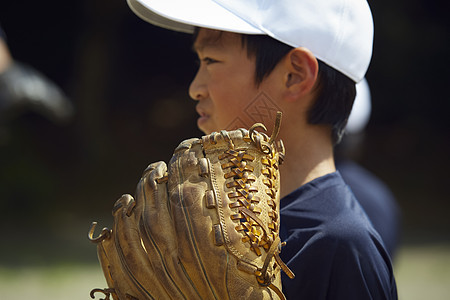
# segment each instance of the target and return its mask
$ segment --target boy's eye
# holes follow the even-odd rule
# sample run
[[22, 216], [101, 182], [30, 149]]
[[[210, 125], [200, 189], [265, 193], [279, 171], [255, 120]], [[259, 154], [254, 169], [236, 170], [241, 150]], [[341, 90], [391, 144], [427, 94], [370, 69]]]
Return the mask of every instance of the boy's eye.
[[206, 57], [201, 59], [196, 59], [195, 62], [197, 67], [200, 67], [200, 64], [203, 63], [206, 65], [210, 65], [216, 63], [220, 62], [219, 61], [209, 57]]
[[218, 61], [209, 57], [206, 57], [201, 60], [207, 65], [214, 64], [212, 63], [217, 63]]

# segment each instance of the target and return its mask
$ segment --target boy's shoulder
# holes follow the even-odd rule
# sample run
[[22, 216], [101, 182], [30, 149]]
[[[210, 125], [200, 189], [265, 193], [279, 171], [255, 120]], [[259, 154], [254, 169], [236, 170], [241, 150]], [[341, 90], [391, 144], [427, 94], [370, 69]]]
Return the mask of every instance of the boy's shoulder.
[[301, 187], [283, 199], [281, 203], [280, 215], [281, 219], [280, 234], [282, 240], [287, 242], [286, 251], [294, 253], [304, 249], [306, 245], [313, 248], [325, 248], [328, 252], [333, 248], [337, 250], [355, 249], [371, 251], [367, 246], [375, 241], [381, 243], [378, 233], [374, 229], [370, 221], [351, 191], [342, 179], [338, 171], [319, 178]]
[[345, 182], [338, 171], [317, 178], [300, 187], [292, 193], [281, 199], [280, 209], [280, 213], [283, 218], [285, 215], [288, 222], [290, 218], [307, 219], [313, 218], [320, 222], [320, 220], [332, 223], [337, 226], [348, 226], [353, 227], [354, 222], [364, 222], [368, 221], [366, 214]]
[[283, 279], [283, 292], [290, 298], [324, 299], [334, 294], [334, 299], [396, 299], [396, 288], [389, 256], [386, 251], [379, 235], [373, 227], [359, 204], [350, 190], [337, 172], [320, 178], [302, 187], [281, 201], [280, 218], [281, 216], [280, 237], [287, 244], [282, 248], [280, 256], [283, 260], [295, 274], [296, 280]]

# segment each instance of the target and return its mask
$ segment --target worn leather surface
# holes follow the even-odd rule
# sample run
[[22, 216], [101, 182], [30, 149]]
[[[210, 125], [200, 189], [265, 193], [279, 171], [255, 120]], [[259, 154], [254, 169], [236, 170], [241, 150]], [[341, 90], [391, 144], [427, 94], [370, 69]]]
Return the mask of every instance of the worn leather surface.
[[281, 298], [281, 266], [286, 270], [278, 255], [282, 245], [278, 237], [279, 212], [279, 165], [281, 154], [265, 134], [242, 129], [234, 131], [226, 131], [184, 141], [176, 148], [170, 163], [158, 162], [149, 165], [143, 174], [136, 191], [135, 198], [124, 194], [113, 207], [114, 227], [110, 230], [105, 228], [99, 238], [90, 237], [97, 245], [99, 259], [109, 288], [93, 290], [93, 294], [101, 292], [116, 299], [277, 299]]

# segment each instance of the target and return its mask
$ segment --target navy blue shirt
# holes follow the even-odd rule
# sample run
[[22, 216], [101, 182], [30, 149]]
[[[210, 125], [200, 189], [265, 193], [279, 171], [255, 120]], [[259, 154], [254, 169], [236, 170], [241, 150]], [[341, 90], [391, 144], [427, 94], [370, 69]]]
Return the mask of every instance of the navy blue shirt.
[[283, 292], [288, 299], [331, 299], [336, 300], [397, 299], [397, 291], [390, 259], [381, 239], [352, 193], [344, 182], [338, 171], [316, 179], [302, 186], [282, 199], [280, 208], [281, 222], [280, 233], [281, 239], [287, 243], [282, 249], [281, 256], [283, 260], [296, 275], [293, 280], [282, 274]]

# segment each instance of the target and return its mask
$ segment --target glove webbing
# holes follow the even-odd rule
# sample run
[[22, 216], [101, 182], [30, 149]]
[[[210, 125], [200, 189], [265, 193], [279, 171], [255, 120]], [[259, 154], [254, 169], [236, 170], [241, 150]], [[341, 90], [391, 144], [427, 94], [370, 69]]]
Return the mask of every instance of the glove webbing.
[[[273, 157], [274, 152], [273, 144], [279, 131], [281, 114], [278, 114], [274, 130], [270, 140], [267, 135], [256, 132], [255, 129], [259, 127], [266, 128], [261, 124], [255, 124], [244, 138], [244, 140], [252, 140], [260, 150], [268, 156], [260, 162], [268, 168], [262, 170], [262, 174], [268, 178], [263, 181], [268, 188], [265, 193], [272, 198], [267, 201], [269, 206], [273, 210], [268, 212], [268, 216], [273, 221], [266, 226], [257, 215], [261, 213], [261, 209], [253, 204], [259, 203], [260, 199], [253, 194], [258, 190], [250, 185], [257, 179], [252, 173], [254, 168], [246, 163], [254, 161], [255, 157], [247, 154], [245, 150], [241, 150], [235, 149], [233, 142], [226, 131], [221, 131], [220, 135], [215, 133], [211, 134], [207, 139], [213, 144], [217, 143], [217, 137], [220, 136], [228, 143], [229, 149], [219, 157], [220, 160], [229, 159], [226, 162], [221, 164], [222, 169], [231, 168], [230, 172], [224, 174], [225, 179], [233, 178], [234, 180], [226, 184], [228, 188], [235, 188], [235, 191], [228, 193], [228, 197], [231, 199], [237, 198], [235, 202], [230, 203], [230, 208], [238, 208], [239, 213], [231, 215], [231, 220], [240, 220], [240, 224], [234, 228], [243, 234], [242, 242], [249, 242], [252, 250], [259, 256], [262, 255], [259, 246], [266, 250], [267, 254], [262, 268], [255, 271], [255, 275], [259, 284], [271, 288], [281, 299], [285, 299], [283, 293], [272, 283], [274, 278], [269, 275], [268, 267], [273, 258], [280, 267], [291, 279], [295, 276], [291, 270], [286, 266], [279, 256], [280, 248], [286, 243], [282, 243], [278, 235], [278, 217], [275, 199], [277, 192], [277, 188], [274, 184], [279, 163], [283, 160], [284, 150], [283, 148], [278, 161]], [[262, 229], [263, 234], [258, 228]]]

